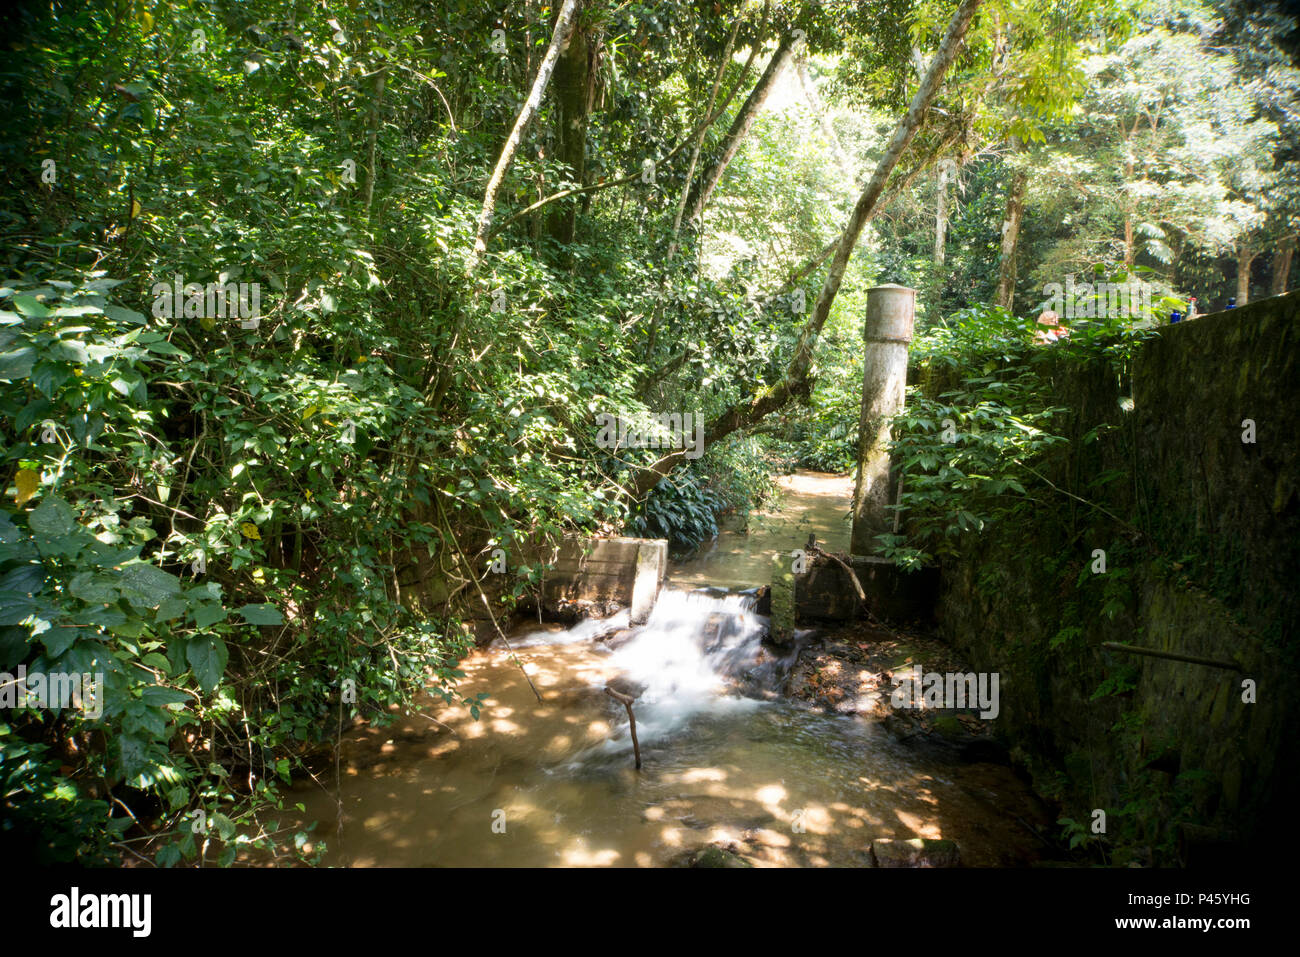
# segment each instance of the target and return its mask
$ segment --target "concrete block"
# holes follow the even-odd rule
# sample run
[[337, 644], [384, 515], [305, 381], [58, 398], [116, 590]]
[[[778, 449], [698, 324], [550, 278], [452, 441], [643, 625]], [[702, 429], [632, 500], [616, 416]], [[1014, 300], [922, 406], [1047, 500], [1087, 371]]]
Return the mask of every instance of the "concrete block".
[[630, 601], [630, 620], [632, 624], [643, 624], [648, 620], [667, 570], [667, 542], [663, 540], [647, 540], [641, 542], [637, 550], [634, 573], [634, 579]]
[[883, 621], [899, 623], [930, 620], [937, 599], [939, 582], [937, 570], [929, 568], [907, 573], [889, 560], [873, 556], [851, 556], [848, 560], [868, 597], [865, 605], [858, 597], [850, 577], [838, 563], [820, 558], [804, 574], [794, 576], [794, 600], [796, 620], [800, 622], [853, 620], [864, 615], [866, 608]]
[[[598, 539], [570, 537], [560, 545], [554, 559], [547, 562], [542, 598], [546, 603], [569, 602], [598, 603], [614, 602], [631, 608], [634, 622], [645, 622], [667, 572], [667, 541], [623, 537]], [[548, 554], [539, 560], [551, 559]]]

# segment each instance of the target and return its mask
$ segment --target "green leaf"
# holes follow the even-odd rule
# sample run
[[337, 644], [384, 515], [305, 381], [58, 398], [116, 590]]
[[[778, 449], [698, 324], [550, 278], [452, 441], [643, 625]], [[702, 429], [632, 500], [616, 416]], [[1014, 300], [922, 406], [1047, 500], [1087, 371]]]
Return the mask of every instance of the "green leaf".
[[70, 535], [79, 527], [76, 518], [76, 514], [70, 505], [61, 498], [52, 495], [46, 497], [38, 507], [29, 515], [28, 524], [38, 542], [53, 542]]
[[227, 610], [219, 604], [207, 603], [198, 607], [193, 613], [197, 628], [204, 629], [227, 618]]
[[220, 836], [223, 841], [228, 841], [235, 835], [236, 829], [235, 824], [226, 816], [218, 812], [214, 812], [211, 817], [212, 825], [216, 827]]
[[186, 649], [186, 657], [202, 690], [209, 692], [215, 688], [219, 681], [228, 661], [228, 650], [223, 640], [218, 637], [209, 635], [190, 640]]
[[146, 344], [146, 348], [151, 352], [166, 355], [178, 356], [185, 359], [190, 359], [189, 355], [168, 341], [163, 340]]
[[80, 629], [74, 628], [52, 628], [41, 634], [40, 639], [50, 657], [55, 658], [63, 654], [73, 645], [80, 634]]
[[114, 579], [101, 573], [83, 572], [73, 577], [68, 587], [69, 592], [76, 597], [89, 603], [110, 603], [117, 600], [118, 594]]
[[12, 569], [0, 576], [0, 594], [7, 593], [7, 597], [11, 599], [15, 596], [31, 596], [40, 591], [43, 586], [45, 578], [45, 571], [43, 566], [38, 564], [25, 564]]
[[283, 617], [279, 609], [272, 604], [249, 604], [238, 608], [237, 613], [242, 616], [247, 623], [255, 625], [274, 625], [283, 624]]
[[11, 351], [0, 353], [0, 379], [9, 380], [15, 380], [28, 377], [31, 373], [36, 357], [35, 349], [30, 346], [24, 346]]
[[44, 318], [49, 315], [49, 310], [32, 296], [20, 295], [13, 298], [12, 303], [19, 313], [27, 317]]
[[103, 313], [107, 316], [116, 320], [126, 322], [133, 324], [142, 325], [146, 323], [146, 317], [142, 314], [138, 312], [118, 306], [111, 305], [103, 307]]
[[159, 606], [155, 621], [163, 622], [172, 620], [183, 615], [189, 606], [189, 602], [184, 598], [174, 597], [164, 600]]
[[158, 607], [164, 600], [179, 594], [181, 587], [177, 578], [146, 562], [139, 562], [123, 566], [119, 586], [123, 596], [134, 606], [148, 608]]
[[51, 344], [50, 353], [77, 364], [86, 364], [90, 362], [90, 357], [85, 348], [81, 343], [74, 340], [61, 340]]
[[26, 657], [28, 650], [28, 630], [22, 627], [14, 626], [0, 627], [0, 668], [7, 670], [12, 669]]
[[147, 705], [160, 706], [174, 704], [187, 704], [192, 700], [191, 696], [179, 690], [156, 685], [150, 685], [142, 689], [141, 698]]

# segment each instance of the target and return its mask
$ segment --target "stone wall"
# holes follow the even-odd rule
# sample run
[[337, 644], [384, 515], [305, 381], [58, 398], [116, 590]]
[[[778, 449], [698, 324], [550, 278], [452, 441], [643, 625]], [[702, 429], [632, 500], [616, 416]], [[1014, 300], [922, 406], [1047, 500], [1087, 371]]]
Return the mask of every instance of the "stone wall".
[[[1179, 848], [1179, 834], [1215, 834], [1229, 839], [1238, 854], [1260, 849], [1285, 826], [1300, 790], [1292, 749], [1300, 729], [1300, 698], [1291, 689], [1300, 661], [1300, 598], [1293, 580], [1300, 568], [1298, 347], [1300, 292], [1164, 328], [1141, 346], [1128, 383], [1102, 363], [1085, 368], [1061, 362], [1053, 378], [1056, 403], [1070, 410], [1059, 430], [1072, 439], [1068, 453], [1053, 460], [1047, 477], [1091, 504], [1044, 489], [1042, 506], [1028, 521], [963, 538], [959, 559], [944, 563], [938, 614], [941, 632], [977, 669], [1001, 673], [1000, 735], [1028, 765], [1040, 789], [1059, 798], [1072, 818], [1089, 823], [1093, 809], [1107, 810], [1107, 835], [1126, 852], [1164, 864], [1192, 858], [1191, 843]], [[1101, 643], [1115, 642], [1239, 663], [1241, 672], [1108, 650]], [[1094, 548], [1106, 551], [1106, 573], [1093, 574]], [[1243, 419], [1254, 420], [1254, 443], [1243, 442]], [[1247, 678], [1255, 684], [1255, 704], [1242, 701]], [[1107, 426], [1093, 442], [1084, 438], [1097, 425]]]

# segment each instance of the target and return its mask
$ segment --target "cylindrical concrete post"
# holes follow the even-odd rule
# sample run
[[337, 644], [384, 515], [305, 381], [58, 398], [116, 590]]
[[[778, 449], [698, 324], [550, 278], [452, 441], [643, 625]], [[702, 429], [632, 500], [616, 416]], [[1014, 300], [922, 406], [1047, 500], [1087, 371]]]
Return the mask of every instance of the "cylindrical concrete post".
[[855, 488], [850, 552], [859, 555], [873, 555], [879, 546], [875, 536], [893, 531], [893, 517], [886, 507], [893, 501], [896, 485], [891, 479], [889, 450], [891, 418], [903, 407], [909, 346], [913, 336], [915, 289], [893, 284], [869, 288], [864, 334], [865, 342], [864, 383], [861, 410], [857, 484]]

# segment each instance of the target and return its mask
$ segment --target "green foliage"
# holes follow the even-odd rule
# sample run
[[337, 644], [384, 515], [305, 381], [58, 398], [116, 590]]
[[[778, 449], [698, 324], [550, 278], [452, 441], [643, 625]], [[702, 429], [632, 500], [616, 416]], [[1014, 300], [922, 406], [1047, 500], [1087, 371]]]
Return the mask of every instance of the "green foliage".
[[931, 400], [913, 386], [903, 412], [896, 419], [894, 448], [905, 477], [901, 507], [909, 535], [882, 535], [883, 553], [909, 567], [955, 551], [957, 538], [965, 531], [976, 531], [1032, 505], [1026, 485], [1033, 482], [1030, 463], [1067, 440], [1051, 431], [1054, 417], [1063, 410], [1047, 401], [1051, 392], [1036, 371], [1031, 321], [1017, 321], [998, 308], [970, 310], [955, 317], [951, 325], [936, 328], [919, 350], [918, 358], [950, 371], [958, 385]]
[[648, 498], [642, 514], [633, 517], [629, 526], [636, 534], [645, 537], [668, 539], [674, 551], [684, 551], [718, 535], [717, 514], [726, 504], [721, 495], [699, 485], [692, 475], [677, 479], [669, 479], [660, 483]]
[[1086, 853], [1104, 842], [1104, 836], [1092, 833], [1090, 826], [1085, 822], [1080, 822], [1068, 817], [1061, 817], [1056, 823], [1061, 826], [1061, 837], [1071, 851], [1083, 848]]
[[1137, 680], [1140, 675], [1140, 668], [1134, 665], [1126, 665], [1108, 676], [1098, 687], [1091, 697], [1094, 701], [1107, 696], [1118, 696], [1123, 695], [1135, 689], [1137, 685]]
[[0, 844], [9, 860], [21, 860], [42, 865], [74, 862], [84, 866], [108, 865], [116, 858], [109, 843], [131, 821], [124, 817], [108, 822], [109, 808], [106, 802], [89, 798], [77, 786], [60, 773], [59, 764], [45, 744], [25, 742], [6, 725], [0, 724], [0, 818]]
[[[905, 409], [895, 418], [893, 449], [905, 477], [900, 509], [906, 526], [906, 534], [880, 536], [883, 554], [911, 568], [955, 552], [959, 538], [1043, 505], [1062, 493], [1042, 474], [1053, 454], [1069, 447], [1062, 415], [1068, 410], [1057, 404], [1052, 375], [1058, 363], [1106, 362], [1119, 374], [1125, 374], [1137, 343], [1152, 333], [1132, 317], [1112, 317], [1073, 324], [1070, 338], [1047, 347], [1036, 343], [1036, 319], [1018, 319], [996, 306], [963, 311], [919, 337], [912, 356], [928, 377], [953, 387], [927, 390], [924, 385], [911, 385]], [[1113, 617], [1124, 604], [1123, 569], [1106, 579], [1113, 592], [1107, 595], [1105, 613]]]
[[[16, 11], [0, 93], [6, 119], [0, 152], [0, 464], [6, 484], [0, 518], [0, 657], [15, 666], [105, 671], [103, 715], [18, 708], [0, 722], [7, 819], [68, 832], [48, 854], [97, 860], [129, 848], [162, 864], [232, 863], [241, 853], [313, 857], [324, 845], [269, 821], [284, 786], [357, 717], [382, 725], [424, 692], [454, 702], [468, 640], [452, 596], [473, 595], [491, 548], [513, 551], [574, 531], [661, 534], [683, 551], [716, 534], [720, 517], [763, 505], [774, 467], [848, 468], [858, 440], [864, 288], [883, 277], [929, 288], [915, 358], [947, 384], [897, 422], [907, 535], [886, 541], [886, 551], [911, 564], [940, 558], [958, 535], [1007, 519], [1053, 495], [1036, 474], [1061, 442], [1049, 362], [1108, 356], [1120, 374], [1140, 330], [1113, 322], [1077, 327], [1071, 341], [1048, 350], [1032, 346], [1033, 323], [985, 307], [939, 318], [990, 297], [1009, 163], [985, 148], [1012, 134], [1049, 150], [1134, 109], [1126, 71], [1186, 41], [1111, 49], [1130, 14], [1125, 3], [989, 1], [906, 163], [949, 150], [974, 165], [954, 186], [949, 266], [933, 265], [931, 207], [899, 192], [853, 259], [813, 360], [811, 395], [763, 423], [775, 434], [729, 437], [635, 503], [626, 488], [656, 450], [597, 448], [595, 415], [687, 410], [708, 420], [781, 379], [821, 284], [813, 262], [840, 228], [861, 179], [915, 85], [914, 43], [927, 56], [945, 27], [952, 3], [585, 3], [580, 22], [590, 74], [563, 78], [543, 101], [496, 197], [496, 230], [481, 258], [472, 245], [485, 185], [537, 67], [553, 7], [538, 3], [347, 4], [310, 15], [284, 1], [83, 4], [55, 0]], [[1051, 167], [1059, 184], [1102, 182], [1105, 203], [1129, 196], [1144, 254], [1176, 249], [1197, 176], [1214, 177], [1216, 220], [1258, 227], [1272, 125], [1285, 127], [1286, 78], [1270, 60], [1265, 125], [1237, 90], [1220, 113], [1194, 114], [1227, 130], [1252, 161], [1235, 181], [1225, 148], [1198, 160], [1186, 122], [1178, 162], [1144, 179], [1072, 155]], [[720, 89], [740, 91], [703, 137], [694, 176], [713, 163], [757, 73], [740, 67], [802, 29], [813, 57], [805, 68], [833, 98], [818, 117], [800, 107], [766, 110], [724, 177], [703, 222], [674, 222], [690, 181], [692, 148], [671, 153], [697, 127], [734, 24], [738, 29]], [[1080, 257], [1053, 229], [1071, 229], [1085, 249], [1123, 224], [1111, 208], [1030, 192], [1025, 259], [1056, 271]], [[183, 283], [257, 283], [261, 308], [255, 324], [163, 307], [176, 276]], [[528, 214], [530, 204], [569, 185], [609, 186], [650, 157], [660, 157], [656, 179], [587, 191]], [[507, 603], [535, 587], [542, 570], [514, 563]], [[1116, 616], [1127, 599], [1122, 574], [1097, 585]], [[586, 94], [575, 123], [556, 90], [568, 82]], [[585, 170], [561, 161], [578, 130]], [[1160, 148], [1154, 129], [1128, 145]], [[1057, 650], [1078, 643], [1065, 623]], [[486, 52], [498, 27], [507, 48]], [[555, 224], [572, 213], [572, 238]]]

